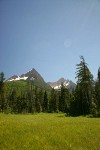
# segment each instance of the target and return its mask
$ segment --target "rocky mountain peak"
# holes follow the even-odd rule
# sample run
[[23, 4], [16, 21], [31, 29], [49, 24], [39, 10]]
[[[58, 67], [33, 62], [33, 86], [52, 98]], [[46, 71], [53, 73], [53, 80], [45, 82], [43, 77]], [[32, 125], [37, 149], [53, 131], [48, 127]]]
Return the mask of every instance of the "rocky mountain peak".
[[7, 81], [20, 80], [24, 80], [29, 79], [29, 81], [32, 77], [38, 80], [40, 80], [44, 82], [45, 82], [42, 76], [33, 68], [31, 70], [27, 72], [20, 75], [21, 76], [15, 75], [13, 76], [8, 79]]
[[76, 84], [70, 80], [67, 80], [63, 78], [60, 78], [58, 81], [54, 82], [48, 82], [49, 85], [53, 88], [57, 90], [60, 90], [61, 88], [62, 83], [66, 88], [71, 89], [75, 88], [76, 86]]
[[32, 69], [24, 74], [23, 74], [19, 77], [25, 77], [23, 76], [28, 77], [29, 80], [31, 77], [32, 77], [39, 80], [44, 81], [43, 77], [33, 68]]

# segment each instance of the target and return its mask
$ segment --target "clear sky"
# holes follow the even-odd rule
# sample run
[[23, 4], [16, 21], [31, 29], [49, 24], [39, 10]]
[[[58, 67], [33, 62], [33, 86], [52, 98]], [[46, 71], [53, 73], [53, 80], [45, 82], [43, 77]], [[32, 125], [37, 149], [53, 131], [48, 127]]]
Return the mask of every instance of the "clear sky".
[[2, 70], [7, 78], [15, 74], [20, 75], [34, 68], [41, 74], [46, 81], [57, 81], [61, 77], [75, 81], [76, 64], [80, 63], [80, 56], [83, 55], [86, 61], [91, 72], [94, 76], [94, 80], [97, 76], [97, 71], [100, 65], [100, 0], [0, 0], [0, 73]]

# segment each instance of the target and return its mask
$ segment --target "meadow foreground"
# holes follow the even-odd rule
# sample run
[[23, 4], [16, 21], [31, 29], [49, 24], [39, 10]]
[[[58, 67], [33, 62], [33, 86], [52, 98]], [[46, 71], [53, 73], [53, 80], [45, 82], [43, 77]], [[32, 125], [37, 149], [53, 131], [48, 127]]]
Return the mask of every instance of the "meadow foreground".
[[39, 113], [41, 114], [37, 114], [31, 115], [30, 114], [24, 115], [0, 114], [0, 150], [100, 150], [100, 119], [98, 118], [75, 117], [67, 117], [66, 118], [64, 114], [51, 114]]

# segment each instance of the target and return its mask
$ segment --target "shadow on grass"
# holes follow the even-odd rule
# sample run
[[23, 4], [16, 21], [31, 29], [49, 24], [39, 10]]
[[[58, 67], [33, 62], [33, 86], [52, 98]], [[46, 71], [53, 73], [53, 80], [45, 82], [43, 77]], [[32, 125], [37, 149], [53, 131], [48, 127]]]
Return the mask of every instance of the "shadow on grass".
[[56, 117], [62, 118], [66, 116], [65, 115], [61, 116], [63, 115], [60, 115]]
[[58, 117], [60, 118], [69, 117], [69, 115], [65, 113], [62, 113], [57, 116]]

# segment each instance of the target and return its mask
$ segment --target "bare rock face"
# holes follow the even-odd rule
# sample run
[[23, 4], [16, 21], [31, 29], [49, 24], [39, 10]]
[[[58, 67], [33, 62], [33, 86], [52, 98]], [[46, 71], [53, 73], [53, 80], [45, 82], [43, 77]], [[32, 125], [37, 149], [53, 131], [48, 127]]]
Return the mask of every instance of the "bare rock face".
[[50, 82], [46, 83], [41, 75], [33, 68], [32, 70], [31, 68], [31, 70], [27, 72], [22, 74], [23, 75], [17, 76], [19, 75], [15, 75], [9, 78], [7, 81], [11, 81], [24, 80], [30, 80], [31, 82], [31, 79], [34, 79], [34, 84], [36, 84], [36, 85], [44, 88], [45, 87], [50, 88], [48, 89], [54, 88], [56, 90], [60, 90], [62, 85], [62, 83], [65, 87], [66, 88], [70, 90], [75, 89], [76, 85], [75, 83], [70, 80], [67, 80], [63, 78], [60, 78], [58, 81], [54, 82]]
[[[22, 74], [22, 75], [19, 76], [15, 75], [11, 77], [7, 80], [5, 81], [8, 82], [15, 81], [13, 82], [20, 80], [25, 80], [31, 82], [33, 84], [38, 87], [43, 89], [51, 91], [50, 90], [52, 89], [50, 85], [46, 83], [41, 75], [33, 68], [32, 70], [31, 68], [31, 70], [27, 72]], [[30, 81], [34, 80], [34, 82], [32, 82]]]
[[39, 80], [44, 81], [43, 77], [33, 68], [33, 69], [24, 74], [23, 74], [19, 77], [28, 77], [28, 79], [32, 78], [32, 77]]
[[40, 80], [44, 82], [45, 82], [42, 76], [33, 68], [33, 69], [27, 72], [22, 74], [23, 75], [17, 76], [19, 75], [15, 75], [9, 78], [7, 81], [13, 81], [20, 80], [24, 80], [29, 79], [29, 81], [32, 77], [38, 80]]
[[58, 81], [54, 82], [48, 82], [49, 85], [56, 90], [60, 90], [61, 88], [62, 83], [65, 87], [65, 88], [70, 89], [75, 89], [76, 85], [75, 83], [70, 80], [67, 80], [63, 78], [60, 78]]

